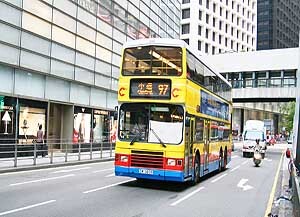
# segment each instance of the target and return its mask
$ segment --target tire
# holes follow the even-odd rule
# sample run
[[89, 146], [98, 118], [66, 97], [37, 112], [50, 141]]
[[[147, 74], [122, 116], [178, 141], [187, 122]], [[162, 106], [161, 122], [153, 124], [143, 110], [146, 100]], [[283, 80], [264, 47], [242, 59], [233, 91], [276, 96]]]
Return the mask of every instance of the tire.
[[223, 169], [222, 165], [223, 159], [223, 153], [224, 152], [220, 151], [219, 158], [219, 166], [218, 170], [220, 173]]
[[194, 185], [200, 182], [200, 159], [198, 153], [195, 158], [194, 167], [194, 178], [193, 183]]
[[224, 171], [226, 169], [227, 163], [227, 149], [224, 154], [223, 161], [223, 165], [221, 170]]

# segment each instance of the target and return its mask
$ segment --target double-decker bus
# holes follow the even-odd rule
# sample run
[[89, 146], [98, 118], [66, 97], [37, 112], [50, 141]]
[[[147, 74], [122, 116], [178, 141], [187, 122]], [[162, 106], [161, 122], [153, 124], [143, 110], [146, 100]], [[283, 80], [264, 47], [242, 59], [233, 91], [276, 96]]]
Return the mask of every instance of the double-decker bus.
[[115, 175], [120, 176], [136, 177], [138, 179], [150, 179], [183, 182], [188, 181], [195, 183], [199, 182], [200, 177], [216, 170], [224, 170], [231, 157], [232, 140], [231, 135], [231, 113], [232, 109], [231, 94], [231, 86], [219, 73], [215, 72], [202, 61], [188, 46], [184, 41], [173, 39], [142, 39], [128, 42], [124, 45], [118, 91], [118, 127], [115, 154]]

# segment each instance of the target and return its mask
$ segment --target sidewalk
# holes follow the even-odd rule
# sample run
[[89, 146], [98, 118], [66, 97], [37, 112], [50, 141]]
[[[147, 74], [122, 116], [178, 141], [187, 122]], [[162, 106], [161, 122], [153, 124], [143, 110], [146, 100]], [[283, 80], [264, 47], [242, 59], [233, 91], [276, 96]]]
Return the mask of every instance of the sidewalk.
[[96, 151], [92, 152], [92, 157], [89, 152], [82, 152], [79, 157], [79, 153], [67, 153], [67, 163], [66, 160], [66, 154], [62, 152], [53, 152], [53, 160], [51, 164], [51, 154], [44, 157], [38, 156], [36, 159], [36, 165], [34, 165], [34, 156], [26, 157], [17, 157], [17, 167], [14, 167], [14, 158], [0, 158], [0, 173], [20, 171], [23, 170], [38, 169], [52, 167], [62, 166], [87, 163], [94, 162], [106, 161], [114, 159], [114, 149], [110, 153], [110, 149], [102, 152]]
[[292, 188], [289, 187], [289, 183], [290, 175], [288, 168], [288, 164], [290, 159], [286, 158], [285, 154], [284, 153], [283, 160], [283, 161], [279, 175], [278, 183], [277, 183], [275, 195], [272, 206], [272, 210], [271, 211], [272, 215], [268, 215], [271, 217], [277, 217], [275, 216], [282, 217], [293, 217], [293, 208], [292, 199], [293, 193]]

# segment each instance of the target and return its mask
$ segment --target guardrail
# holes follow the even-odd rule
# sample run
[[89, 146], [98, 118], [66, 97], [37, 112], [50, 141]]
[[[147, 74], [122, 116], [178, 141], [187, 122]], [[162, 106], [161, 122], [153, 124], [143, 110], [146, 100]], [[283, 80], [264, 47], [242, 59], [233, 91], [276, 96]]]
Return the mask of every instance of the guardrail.
[[24, 144], [20, 143], [16, 143], [9, 142], [2, 144], [4, 142], [0, 140], [0, 169], [5, 168], [13, 167], [34, 165], [41, 164], [51, 164], [75, 161], [109, 158], [114, 156], [115, 143], [106, 142], [74, 143], [69, 141], [61, 142], [53, 142], [47, 141], [47, 143], [42, 143], [32, 142]]

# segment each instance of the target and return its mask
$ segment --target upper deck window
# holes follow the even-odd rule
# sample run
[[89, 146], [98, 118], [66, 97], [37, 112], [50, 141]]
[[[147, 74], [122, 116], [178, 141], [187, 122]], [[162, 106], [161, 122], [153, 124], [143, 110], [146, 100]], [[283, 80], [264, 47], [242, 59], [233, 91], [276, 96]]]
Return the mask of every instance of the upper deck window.
[[146, 47], [141, 47], [127, 48], [124, 53], [124, 56], [122, 68], [122, 75], [133, 76], [137, 75], [138, 76], [180, 76], [182, 73], [182, 49], [177, 47], [160, 47], [148, 46]]

